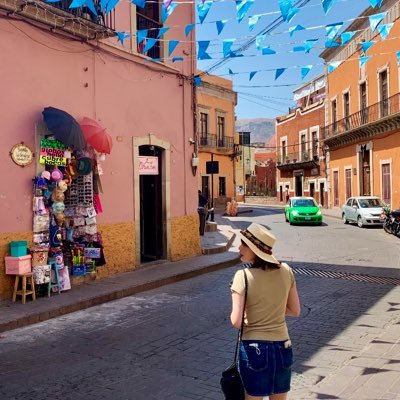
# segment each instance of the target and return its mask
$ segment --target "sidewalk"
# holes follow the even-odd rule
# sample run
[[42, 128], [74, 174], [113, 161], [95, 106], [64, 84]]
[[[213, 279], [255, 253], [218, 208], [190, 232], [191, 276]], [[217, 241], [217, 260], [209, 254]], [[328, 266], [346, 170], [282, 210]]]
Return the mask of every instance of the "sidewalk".
[[0, 332], [2, 332], [43, 321], [103, 303], [129, 296], [165, 285], [232, 266], [239, 263], [238, 253], [234, 249], [228, 251], [236, 236], [235, 232], [228, 219], [222, 218], [223, 210], [215, 214], [215, 221], [218, 226], [218, 230], [214, 232], [206, 232], [201, 238], [202, 251], [204, 255], [174, 262], [159, 263], [138, 268], [133, 271], [102, 279], [87, 282], [60, 294], [52, 294], [51, 298], [41, 297], [34, 301], [28, 301], [24, 306], [18, 301], [14, 303], [10, 300], [0, 302]]

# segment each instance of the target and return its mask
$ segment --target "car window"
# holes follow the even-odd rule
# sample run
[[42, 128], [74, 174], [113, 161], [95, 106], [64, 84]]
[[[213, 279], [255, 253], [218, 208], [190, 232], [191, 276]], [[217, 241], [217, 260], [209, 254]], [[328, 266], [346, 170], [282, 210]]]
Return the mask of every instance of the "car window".
[[353, 199], [350, 198], [347, 202], [346, 205], [348, 206], [352, 206]]
[[359, 199], [360, 207], [363, 208], [371, 208], [382, 207], [383, 205], [382, 201], [380, 199], [376, 198], [373, 198], [369, 199]]
[[293, 207], [312, 207], [317, 206], [317, 205], [314, 199], [298, 199], [293, 201]]
[[352, 202], [352, 206], [357, 206], [355, 207], [359, 208], [359, 206], [356, 199], [353, 199]]

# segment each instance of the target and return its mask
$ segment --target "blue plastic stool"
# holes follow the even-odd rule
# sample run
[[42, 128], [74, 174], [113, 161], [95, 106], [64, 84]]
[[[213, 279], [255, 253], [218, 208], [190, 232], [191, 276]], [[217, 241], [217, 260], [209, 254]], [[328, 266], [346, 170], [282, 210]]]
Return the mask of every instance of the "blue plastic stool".
[[53, 283], [51, 278], [50, 277], [50, 282], [48, 286], [48, 297], [50, 297], [51, 289], [55, 287], [57, 288], [58, 294], [60, 294], [61, 290], [59, 279], [58, 270], [58, 268], [55, 260], [49, 260], [48, 263], [50, 264], [51, 268], [54, 272], [55, 283]]

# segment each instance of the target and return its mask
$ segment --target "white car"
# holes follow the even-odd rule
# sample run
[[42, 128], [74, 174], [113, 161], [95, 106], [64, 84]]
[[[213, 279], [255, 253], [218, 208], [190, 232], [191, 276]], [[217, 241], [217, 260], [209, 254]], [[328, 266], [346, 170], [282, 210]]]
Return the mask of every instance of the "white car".
[[379, 197], [371, 196], [361, 196], [357, 197], [352, 197], [347, 200], [345, 204], [342, 208], [342, 218], [345, 224], [351, 222], [355, 222], [361, 228], [366, 225], [382, 225], [383, 223], [381, 216], [383, 209], [385, 205]]

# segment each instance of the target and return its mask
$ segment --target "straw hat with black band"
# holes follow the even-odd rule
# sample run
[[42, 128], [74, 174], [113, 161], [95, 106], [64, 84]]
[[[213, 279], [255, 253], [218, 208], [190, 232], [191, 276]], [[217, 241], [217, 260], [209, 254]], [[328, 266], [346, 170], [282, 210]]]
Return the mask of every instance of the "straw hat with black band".
[[275, 243], [276, 239], [274, 235], [270, 233], [267, 229], [260, 225], [255, 223], [253, 223], [245, 230], [240, 231], [243, 242], [254, 252], [256, 256], [265, 261], [274, 264], [281, 264], [272, 254], [272, 249]]

